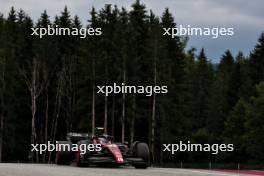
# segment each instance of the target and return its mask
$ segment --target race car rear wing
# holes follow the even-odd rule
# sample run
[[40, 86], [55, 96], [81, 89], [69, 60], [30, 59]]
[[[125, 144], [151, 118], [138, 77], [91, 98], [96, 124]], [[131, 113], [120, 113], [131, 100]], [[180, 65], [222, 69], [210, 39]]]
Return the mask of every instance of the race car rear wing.
[[76, 143], [81, 140], [84, 140], [91, 139], [91, 135], [87, 133], [83, 133], [69, 132], [71, 133], [67, 133], [67, 137], [66, 137], [68, 141], [71, 141], [72, 143]]

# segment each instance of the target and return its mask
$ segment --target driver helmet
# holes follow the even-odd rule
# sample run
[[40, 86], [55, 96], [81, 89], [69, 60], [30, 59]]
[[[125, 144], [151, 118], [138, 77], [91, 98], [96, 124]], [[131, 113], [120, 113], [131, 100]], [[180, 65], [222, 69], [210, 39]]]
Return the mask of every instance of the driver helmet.
[[95, 136], [102, 136], [104, 133], [104, 128], [102, 127], [96, 127], [95, 130]]

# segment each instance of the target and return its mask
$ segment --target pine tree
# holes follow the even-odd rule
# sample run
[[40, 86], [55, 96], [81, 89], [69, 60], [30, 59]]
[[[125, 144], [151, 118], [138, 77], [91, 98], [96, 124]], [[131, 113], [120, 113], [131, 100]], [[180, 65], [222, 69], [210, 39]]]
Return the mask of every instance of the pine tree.
[[264, 158], [264, 154], [263, 149], [264, 145], [262, 141], [263, 141], [264, 130], [263, 129], [264, 122], [263, 118], [264, 114], [264, 83], [263, 81], [256, 85], [256, 96], [252, 96], [250, 100], [250, 104], [248, 108], [246, 110], [246, 117], [247, 121], [245, 125], [246, 125], [246, 129], [247, 131], [245, 136], [246, 140], [246, 143], [245, 141], [247, 151], [250, 155], [254, 163], [258, 163], [262, 161]]
[[251, 52], [250, 57], [250, 73], [253, 85], [258, 84], [259, 82], [264, 80], [264, 58], [264, 33], [262, 33], [253, 51]]
[[214, 135], [219, 137], [220, 136], [222, 132], [221, 127], [223, 126], [224, 122], [225, 121], [236, 102], [236, 95], [234, 95], [233, 88], [232, 75], [234, 67], [234, 59], [230, 51], [226, 51], [224, 55], [222, 57], [219, 66], [218, 64], [216, 79], [212, 88], [210, 102], [210, 110], [209, 114], [208, 125], [209, 131], [211, 131]]
[[196, 128], [203, 128], [205, 125], [208, 117], [209, 105], [209, 99], [213, 78], [213, 72], [212, 67], [209, 62], [205, 54], [204, 49], [202, 49], [198, 57], [198, 60], [193, 74], [194, 74], [192, 95], [193, 99], [192, 98], [193, 105], [192, 110], [191, 110], [194, 116], [195, 124]]
[[51, 24], [51, 23], [49, 15], [48, 15], [46, 10], [44, 10], [44, 11], [41, 15], [40, 19], [38, 20], [37, 25], [39, 27], [47, 28], [49, 24], [50, 26]]
[[[117, 46], [120, 50], [118, 58], [119, 65], [117, 65], [117, 68], [119, 68], [119, 73], [118, 80], [123, 83], [126, 84], [127, 84], [127, 78], [128, 58], [128, 54], [130, 49], [129, 47], [129, 43], [126, 37], [128, 36], [129, 32], [129, 20], [128, 13], [125, 8], [122, 8], [122, 9], [119, 15], [119, 21], [117, 29], [119, 29], [118, 33], [120, 34], [119, 42]], [[126, 102], [127, 102], [125, 93], [123, 93], [122, 95], [121, 106], [122, 104], [121, 115], [121, 141], [125, 141], [125, 133], [126, 129], [125, 127], [126, 113], [127, 115], [126, 108]]]
[[[3, 90], [2, 95], [3, 105], [2, 109], [4, 121], [3, 141], [10, 141], [3, 146], [3, 149], [5, 152], [2, 157], [4, 158], [9, 155], [15, 155], [14, 151], [16, 147], [15, 142], [15, 128], [17, 127], [12, 124], [16, 124], [17, 117], [16, 110], [16, 106], [20, 103], [14, 103], [16, 99], [16, 86], [19, 85], [17, 81], [18, 81], [17, 76], [18, 78], [17, 72], [18, 66], [15, 60], [15, 55], [17, 44], [16, 46], [17, 32], [17, 17], [16, 12], [12, 6], [10, 11], [3, 27], [2, 36], [2, 46], [1, 67], [2, 65], [1, 72], [1, 81]], [[9, 150], [5, 150], [6, 147]]]
[[230, 160], [232, 157], [232, 160], [238, 162], [242, 162], [247, 160], [248, 154], [246, 151], [246, 145], [245, 136], [247, 132], [245, 125], [247, 120], [246, 119], [246, 112], [249, 106], [247, 102], [242, 98], [237, 102], [237, 103], [234, 108], [227, 120], [226, 120], [223, 133], [223, 139], [225, 143], [228, 143], [233, 144], [236, 149], [233, 154], [227, 154], [226, 158], [230, 157]]
[[[90, 55], [91, 59], [91, 68], [92, 72], [91, 76], [92, 88], [92, 104], [91, 109], [92, 107], [91, 113], [92, 111], [91, 120], [92, 121], [91, 124], [92, 134], [94, 134], [95, 126], [96, 125], [95, 122], [96, 122], [95, 117], [95, 101], [96, 97], [95, 92], [96, 76], [97, 78], [96, 71], [96, 65], [97, 59], [99, 54], [98, 53], [97, 47], [99, 47], [99, 45], [98, 38], [92, 38], [88, 44], [90, 53], [87, 53]], [[91, 18], [89, 27], [95, 28], [99, 26], [98, 17], [97, 13], [95, 10], [95, 8], [92, 8], [91, 14]]]
[[3, 142], [4, 132], [4, 119], [5, 113], [4, 115], [5, 105], [5, 101], [4, 97], [5, 89], [5, 63], [4, 52], [2, 42], [3, 44], [3, 37], [4, 23], [5, 21], [2, 14], [0, 14], [0, 50], [0, 74], [1, 72], [0, 81], [0, 93], [1, 91], [0, 98], [0, 162], [2, 162], [3, 150], [3, 146], [4, 140]]
[[[53, 135], [51, 126], [52, 126], [53, 117], [55, 106], [52, 102], [56, 101], [53, 95], [56, 94], [56, 90], [50, 88], [55, 87], [57, 83], [54, 79], [58, 70], [58, 49], [56, 45], [56, 39], [52, 36], [45, 36], [41, 39], [37, 38], [34, 39], [34, 44], [33, 51], [36, 56], [41, 63], [41, 73], [43, 76], [43, 93], [40, 98], [42, 103], [38, 103], [42, 110], [41, 112], [42, 116], [38, 123], [45, 125], [39, 125], [41, 126], [39, 137], [39, 141], [46, 143], [50, 140], [52, 141]], [[37, 27], [48, 28], [49, 25], [52, 25], [50, 19], [49, 15], [48, 15], [46, 10], [44, 10], [39, 19], [36, 25]], [[48, 159], [46, 151], [43, 156], [42, 161], [44, 162]]]
[[[104, 70], [104, 72], [102, 72], [101, 78], [102, 79], [98, 78], [103, 81], [102, 84], [107, 85], [108, 85], [111, 79], [112, 72], [113, 74], [112, 67], [108, 67], [114, 63], [112, 62], [116, 57], [115, 43], [114, 36], [116, 26], [117, 18], [117, 13], [114, 13], [113, 9], [112, 9], [111, 5], [105, 5], [105, 8], [100, 11], [99, 14], [99, 20], [100, 26], [102, 26], [103, 33], [100, 40], [100, 44], [99, 44], [102, 49], [102, 50], [99, 63], [100, 65], [100, 69]], [[104, 96], [104, 122], [104, 127], [105, 133], [107, 133], [108, 125], [108, 105], [109, 103], [108, 96]]]
[[[130, 50], [128, 54], [129, 59], [127, 63], [127, 82], [132, 85], [146, 85], [145, 81], [146, 77], [145, 77], [143, 72], [147, 73], [150, 67], [144, 63], [146, 51], [146, 46], [145, 48], [147, 37], [147, 22], [146, 7], [138, 0], [132, 5], [132, 9], [129, 14], [129, 35], [130, 35], [129, 39], [129, 44]], [[127, 98], [131, 104], [131, 108], [128, 109], [129, 112], [131, 110], [129, 128], [130, 126], [130, 143], [134, 141], [135, 133], [135, 124], [140, 116], [144, 117], [143, 112], [140, 112], [137, 106], [144, 107], [144, 104], [141, 104], [142, 100], [134, 94]], [[147, 119], [140, 118], [140, 123], [136, 124], [139, 125], [144, 124], [144, 119], [147, 123]], [[146, 132], [147, 134], [147, 129]]]
[[[152, 11], [150, 11], [149, 22], [149, 35], [152, 36], [148, 38], [149, 57], [153, 60], [148, 62], [150, 63], [148, 64], [152, 63], [152, 68], [151, 70], [153, 86], [157, 86], [158, 84], [159, 73], [158, 66], [157, 66], [160, 61], [160, 54], [159, 54], [161, 50], [161, 46], [159, 45], [158, 44], [160, 40], [160, 35], [161, 31], [160, 24], [159, 20]], [[151, 116], [149, 119], [149, 144], [152, 157], [152, 162], [155, 163], [157, 159], [155, 150], [155, 146], [157, 146], [156, 140], [157, 118], [156, 120], [157, 104], [157, 97], [156, 93], [153, 93], [152, 100], [152, 109]]]
[[[166, 80], [162, 84], [168, 86], [168, 92], [160, 101], [160, 108], [162, 120], [161, 125], [161, 143], [170, 143], [173, 138], [183, 139], [184, 134], [187, 124], [185, 118], [186, 108], [188, 108], [184, 104], [186, 97], [186, 87], [185, 56], [183, 48], [182, 38], [177, 36], [174, 38], [167, 36], [163, 36], [163, 43], [165, 50], [163, 51], [165, 54], [162, 63], [162, 68], [161, 79]], [[162, 28], [172, 28], [176, 27], [176, 22], [175, 24], [174, 19], [168, 9], [165, 10], [161, 18], [161, 22]], [[170, 156], [163, 156], [166, 158]]]

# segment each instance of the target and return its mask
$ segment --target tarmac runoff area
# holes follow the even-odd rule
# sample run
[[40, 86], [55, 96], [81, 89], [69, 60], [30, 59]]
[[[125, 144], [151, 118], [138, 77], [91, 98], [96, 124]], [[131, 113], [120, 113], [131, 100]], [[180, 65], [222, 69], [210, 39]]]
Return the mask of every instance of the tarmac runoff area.
[[0, 176], [236, 176], [241, 175], [239, 176], [254, 175], [264, 175], [264, 172], [258, 171], [245, 171], [246, 174], [239, 173], [236, 171], [216, 171], [188, 169], [166, 168], [153, 168], [151, 167], [147, 169], [136, 169], [132, 167], [109, 168], [95, 167], [88, 167], [80, 168], [72, 166], [62, 166], [42, 164], [18, 164], [0, 163]]

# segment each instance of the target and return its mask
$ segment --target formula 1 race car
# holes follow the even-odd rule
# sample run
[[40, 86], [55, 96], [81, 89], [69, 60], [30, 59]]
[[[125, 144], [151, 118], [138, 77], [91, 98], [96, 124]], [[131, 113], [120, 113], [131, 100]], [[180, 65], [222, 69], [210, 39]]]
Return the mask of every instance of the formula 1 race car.
[[[91, 136], [87, 134], [81, 133], [67, 133], [67, 141], [58, 141], [57, 144], [63, 146], [65, 150], [60, 150], [56, 152], [55, 163], [61, 165], [69, 165], [73, 163], [78, 166], [101, 165], [106, 166], [104, 165], [118, 166], [127, 165], [131, 165], [136, 168], [140, 168], [144, 169], [149, 166], [149, 149], [148, 144], [136, 141], [129, 148], [127, 144], [118, 143], [114, 143], [114, 140], [112, 136], [103, 133], [104, 129], [102, 128], [95, 128], [95, 135]], [[64, 147], [69, 146], [71, 147]]]

